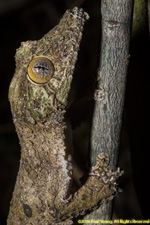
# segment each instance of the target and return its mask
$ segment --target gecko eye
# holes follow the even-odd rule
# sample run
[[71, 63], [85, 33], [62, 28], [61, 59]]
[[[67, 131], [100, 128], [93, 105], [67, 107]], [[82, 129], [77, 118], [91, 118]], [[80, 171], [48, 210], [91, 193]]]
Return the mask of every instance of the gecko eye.
[[28, 69], [28, 73], [27, 77], [29, 81], [33, 84], [38, 85], [42, 85], [48, 83], [49, 81], [52, 77], [54, 73], [54, 66], [52, 62], [47, 58], [43, 57], [35, 57], [29, 64]]

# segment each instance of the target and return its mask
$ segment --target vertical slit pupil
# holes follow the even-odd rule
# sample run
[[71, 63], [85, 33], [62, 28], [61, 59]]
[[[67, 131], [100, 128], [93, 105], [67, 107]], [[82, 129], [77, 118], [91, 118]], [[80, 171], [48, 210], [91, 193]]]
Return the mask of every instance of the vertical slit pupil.
[[33, 71], [34, 70], [36, 75], [39, 76], [45, 77], [49, 75], [51, 72], [51, 67], [48, 63], [43, 60], [39, 60], [38, 63], [37, 61], [33, 67]]

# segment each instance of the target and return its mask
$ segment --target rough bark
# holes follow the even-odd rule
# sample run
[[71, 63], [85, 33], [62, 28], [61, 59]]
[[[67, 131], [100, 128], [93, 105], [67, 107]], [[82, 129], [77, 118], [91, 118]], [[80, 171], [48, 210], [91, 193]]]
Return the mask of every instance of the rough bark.
[[[91, 138], [91, 164], [94, 165], [96, 161], [96, 158], [99, 153], [103, 152], [107, 153], [110, 157], [110, 162], [109, 166], [111, 170], [115, 170], [117, 165], [118, 154], [119, 140], [121, 128], [122, 115], [124, 103], [124, 98], [126, 79], [127, 72], [129, 60], [129, 47], [131, 32], [131, 27], [133, 4], [133, 0], [102, 0], [101, 4], [102, 22], [102, 40], [101, 47], [100, 68], [100, 72], [98, 78], [98, 84], [97, 89], [95, 92], [95, 106], [92, 125]], [[89, 215], [84, 218], [86, 219], [102, 219], [107, 220], [111, 219], [112, 203], [113, 202], [109, 202], [93, 212]]]

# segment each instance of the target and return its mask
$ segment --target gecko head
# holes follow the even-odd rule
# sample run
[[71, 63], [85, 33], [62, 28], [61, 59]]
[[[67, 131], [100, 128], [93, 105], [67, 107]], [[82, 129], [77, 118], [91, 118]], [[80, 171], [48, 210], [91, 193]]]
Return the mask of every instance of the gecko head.
[[20, 48], [16, 51], [16, 70], [9, 89], [9, 98], [11, 105], [12, 112], [19, 117], [28, 120], [31, 116], [36, 121], [46, 121], [52, 113], [56, 113], [65, 109], [72, 79], [80, 43], [82, 37], [83, 27], [85, 22], [88, 18], [88, 14], [76, 7], [71, 10], [67, 10], [57, 26], [48, 32], [44, 37], [37, 41], [29, 41], [22, 43]]

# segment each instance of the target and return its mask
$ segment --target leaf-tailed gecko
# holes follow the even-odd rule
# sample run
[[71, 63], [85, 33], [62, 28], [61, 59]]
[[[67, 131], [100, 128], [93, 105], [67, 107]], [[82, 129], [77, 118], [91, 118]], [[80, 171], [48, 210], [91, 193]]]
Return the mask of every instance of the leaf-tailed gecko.
[[20, 166], [10, 206], [9, 216], [7, 221], [8, 225], [28, 225], [72, 224], [71, 218], [83, 214], [106, 201], [111, 200], [117, 192], [116, 180], [122, 173], [118, 170], [115, 172], [108, 170], [109, 158], [106, 154], [100, 154], [97, 159], [97, 164], [91, 169], [86, 182], [75, 194], [71, 195], [72, 174], [73, 170], [72, 159], [71, 141], [69, 142], [69, 134], [67, 124], [64, 117], [66, 105], [74, 70], [85, 21], [90, 17], [81, 9], [75, 8], [71, 10], [67, 10], [57, 26], [50, 31], [40, 40], [23, 42], [16, 53], [16, 70], [9, 89], [9, 97], [13, 119], [19, 137], [21, 148], [21, 155]]

